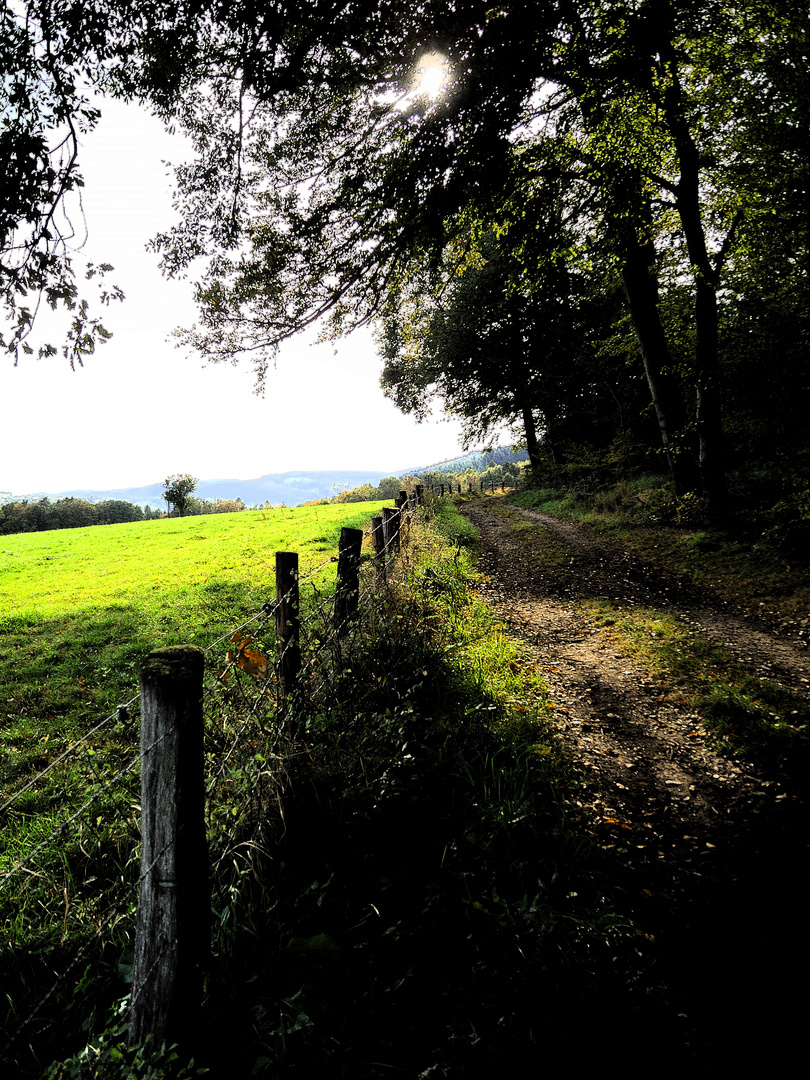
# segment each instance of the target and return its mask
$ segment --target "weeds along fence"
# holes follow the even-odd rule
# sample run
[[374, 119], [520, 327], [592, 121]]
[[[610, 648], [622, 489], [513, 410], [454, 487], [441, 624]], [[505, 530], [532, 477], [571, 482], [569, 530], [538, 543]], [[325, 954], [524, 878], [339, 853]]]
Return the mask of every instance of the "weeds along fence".
[[301, 577], [296, 552], [276, 553], [275, 596], [250, 618], [203, 650], [185, 645], [155, 650], [141, 665], [139, 692], [106, 716], [0, 805], [0, 913], [3, 917], [0, 962], [0, 1065], [20, 1076], [39, 1075], [48, 1062], [76, 1050], [77, 1032], [93, 1029], [113, 1002], [122, 1000], [129, 984], [129, 1042], [185, 1041], [198, 1014], [201, 990], [212, 950], [232, 915], [234, 889], [261, 849], [263, 825], [276, 807], [287, 754], [296, 752], [296, 732], [309, 712], [328, 709], [330, 691], [358, 635], [369, 634], [375, 620], [384, 619], [386, 598], [402, 571], [410, 520], [423, 498], [421, 487], [372, 520], [369, 531], [343, 528], [338, 553]]

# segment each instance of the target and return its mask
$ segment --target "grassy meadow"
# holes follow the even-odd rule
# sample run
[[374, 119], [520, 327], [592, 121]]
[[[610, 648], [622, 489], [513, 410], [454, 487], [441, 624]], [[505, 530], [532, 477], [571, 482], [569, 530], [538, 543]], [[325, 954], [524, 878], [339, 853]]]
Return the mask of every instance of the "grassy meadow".
[[[230, 632], [275, 597], [275, 551], [297, 550], [302, 578], [314, 572], [319, 591], [329, 593], [335, 579], [335, 556], [342, 526], [365, 527], [382, 502], [254, 511], [5, 536], [0, 546], [0, 940], [0, 983], [3, 989], [0, 1023], [0, 1059], [3, 1055], [2, 1032], [13, 1032], [46, 986], [76, 963], [94, 930], [121, 950], [127, 946], [138, 875], [139, 800], [137, 758], [138, 725], [117, 719], [95, 727], [137, 692], [139, 662], [154, 647], [191, 643], [203, 648]], [[82, 745], [62, 760], [61, 754], [82, 738]], [[308, 591], [304, 586], [301, 601], [306, 611]], [[82, 819], [70, 823], [79, 807]]]
[[[7, 798], [18, 776], [42, 765], [65, 738], [72, 738], [136, 691], [138, 663], [149, 650], [166, 645], [191, 643], [204, 647], [275, 596], [274, 570], [276, 550], [298, 550], [303, 576], [336, 552], [341, 526], [365, 527], [382, 502], [242, 512], [6, 536], [0, 547], [0, 742], [0, 793]], [[318, 581], [334, 579], [333, 563]]]

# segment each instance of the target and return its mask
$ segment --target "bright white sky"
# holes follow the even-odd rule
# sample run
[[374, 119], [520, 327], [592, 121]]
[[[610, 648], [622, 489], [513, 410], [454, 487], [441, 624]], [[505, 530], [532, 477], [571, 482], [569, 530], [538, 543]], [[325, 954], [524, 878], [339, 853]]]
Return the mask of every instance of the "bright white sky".
[[0, 490], [16, 494], [84, 488], [100, 490], [160, 482], [170, 473], [189, 473], [201, 479], [252, 477], [291, 470], [364, 469], [391, 472], [452, 458], [460, 453], [458, 423], [444, 420], [419, 425], [396, 410], [379, 389], [380, 364], [369, 334], [357, 333], [334, 346], [293, 342], [281, 351], [276, 371], [268, 375], [265, 399], [255, 397], [251, 369], [221, 365], [204, 368], [200, 357], [183, 354], [168, 337], [173, 329], [195, 321], [190, 282], [167, 282], [158, 271], [157, 257], [144, 251], [148, 239], [173, 221], [168, 170], [160, 162], [180, 159], [183, 146], [166, 134], [160, 123], [135, 107], [106, 102], [98, 129], [86, 138], [81, 160], [85, 180], [84, 205], [90, 237], [82, 253], [93, 262], [111, 262], [117, 270], [108, 276], [127, 294], [124, 303], [110, 305], [103, 321], [114, 337], [74, 373], [60, 355], [45, 361], [21, 357], [19, 367], [0, 357]]

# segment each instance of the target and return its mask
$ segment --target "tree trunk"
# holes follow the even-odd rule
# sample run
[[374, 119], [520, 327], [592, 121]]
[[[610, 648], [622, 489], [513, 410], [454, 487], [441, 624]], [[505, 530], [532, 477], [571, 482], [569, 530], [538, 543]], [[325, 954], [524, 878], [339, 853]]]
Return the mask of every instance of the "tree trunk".
[[540, 448], [534, 416], [530, 405], [524, 403], [521, 407], [524, 428], [526, 439], [527, 452], [532, 470], [538, 475], [541, 465]]
[[676, 492], [682, 489], [680, 472], [671, 441], [674, 407], [671, 394], [661, 369], [670, 359], [668, 343], [660, 318], [658, 284], [653, 270], [654, 260], [654, 249], [651, 242], [642, 244], [635, 235], [624, 237], [621, 275], [642, 362], [658, 424], [662, 445]]
[[696, 423], [699, 441], [699, 464], [701, 483], [708, 513], [713, 517], [721, 516], [726, 502], [726, 485], [723, 461], [723, 444], [718, 346], [718, 315], [716, 291], [722, 257], [718, 257], [718, 265], [714, 266], [708, 250], [700, 203], [700, 166], [699, 153], [687, 120], [678, 76], [675, 50], [669, 41], [666, 54], [670, 67], [670, 82], [664, 94], [664, 113], [677, 153], [680, 175], [675, 190], [675, 199], [695, 283], [695, 345]]

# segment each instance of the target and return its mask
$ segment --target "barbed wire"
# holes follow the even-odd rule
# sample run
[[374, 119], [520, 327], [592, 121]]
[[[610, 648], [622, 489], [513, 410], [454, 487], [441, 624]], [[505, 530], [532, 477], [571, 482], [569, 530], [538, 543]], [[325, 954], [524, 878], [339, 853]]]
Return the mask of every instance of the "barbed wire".
[[115, 713], [110, 714], [78, 739], [22, 788], [18, 791], [0, 807], [0, 815], [8, 809], [24, 794], [38, 783], [46, 776], [59, 764], [111, 721], [119, 717], [121, 709], [129, 709], [141, 696], [137, 694], [122, 706], [117, 707]]
[[[139, 876], [130, 885], [129, 892], [132, 898], [128, 906], [130, 911], [124, 913], [120, 896], [91, 936], [81, 943], [75, 955], [64, 970], [59, 973], [53, 983], [38, 999], [28, 1015], [20, 1024], [8, 1039], [1, 1053], [5, 1055], [22, 1033], [38, 1016], [54, 995], [76, 969], [83, 958], [89, 955], [92, 946], [98, 943], [103, 943], [103, 937], [106, 930], [122, 919], [134, 914], [137, 893], [143, 883], [172, 845], [172, 842], [166, 842], [148, 866], [141, 869]], [[165, 952], [157, 956], [156, 963], [165, 956]], [[141, 989], [146, 981], [145, 977], [141, 983]]]
[[25, 1018], [8, 1038], [0, 1052], [0, 1062], [5, 1058], [8, 1052], [19, 1039], [22, 1033], [36, 1020], [40, 1017], [41, 1012], [48, 1003], [76, 969], [84, 958], [89, 955], [91, 947], [101, 940], [104, 933], [120, 915], [120, 911], [116, 908], [110, 912], [92, 936], [84, 942], [64, 970], [60, 972], [48, 990], [41, 996]]
[[33, 860], [37, 854], [63, 835], [70, 825], [76, 822], [89, 807], [96, 803], [121, 777], [130, 772], [139, 764], [140, 757], [136, 756], [96, 793], [87, 800], [64, 822], [59, 826], [35, 848], [0, 879], [0, 889], [17, 873]]
[[[396, 517], [397, 528], [386, 529], [375, 553], [361, 555], [354, 609], [339, 620], [335, 615], [335, 590], [319, 587], [318, 578], [339, 559], [333, 554], [303, 574], [296, 573], [292, 587], [204, 647], [206, 675], [203, 697], [206, 736], [215, 752], [209, 753], [205, 788], [206, 818], [215, 884], [235, 850], [259, 851], [255, 836], [246, 831], [255, 810], [278, 796], [280, 780], [290, 757], [305, 752], [291, 708], [306, 699], [323, 699], [352, 633], [361, 633], [363, 622], [400, 575], [394, 570], [397, 550], [405, 546], [411, 510], [405, 509]], [[52, 870], [31, 868], [36, 858], [55, 846], [72, 828], [89, 829], [102, 836], [90, 813], [130, 775], [137, 776], [142, 759], [157, 748], [160, 738], [131, 757], [108, 778], [99, 775], [109, 761], [102, 756], [84, 755], [96, 785], [80, 805], [0, 878], [0, 891], [22, 871], [36, 876], [41, 889]], [[152, 868], [142, 868], [133, 881], [122, 870], [106, 892], [110, 894], [107, 912], [54, 983], [45, 989], [6, 1045], [7, 1050], [48, 1003], [90, 950], [103, 941], [108, 930], [120, 921], [133, 919], [134, 893]], [[0, 813], [5, 813], [60, 766], [86, 749], [92, 738], [117, 718], [124, 723], [141, 696], [137, 694], [99, 721], [0, 806]], [[280, 607], [299, 594], [298, 642], [280, 642], [274, 618]], [[301, 667], [295, 687], [282, 694], [278, 673], [292, 649], [301, 649]], [[266, 665], [262, 679], [242, 669], [245, 642], [255, 641], [262, 646]], [[125, 814], [130, 825], [137, 823], [137, 793], [131, 791]], [[139, 838], [134, 833], [123, 857], [130, 862], [138, 858]], [[239, 806], [229, 802], [224, 784], [241, 791]], [[90, 909], [84, 904], [70, 918], [84, 918]], [[219, 648], [229, 645], [223, 664], [217, 664]], [[55, 882], [51, 892], [51, 907], [60, 887]], [[67, 906], [62, 925], [62, 941], [67, 931]], [[372, 537], [373, 529], [366, 529], [362, 539]]]

